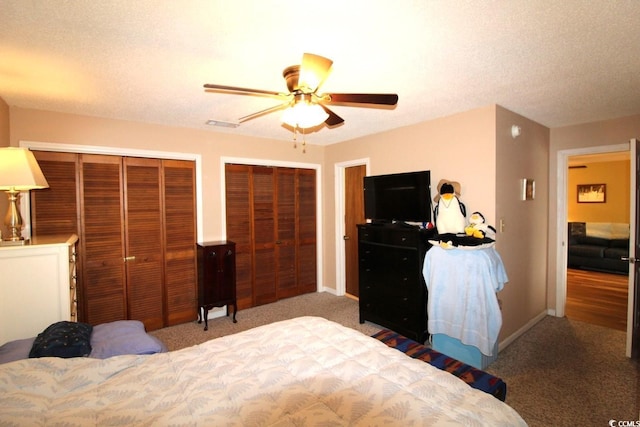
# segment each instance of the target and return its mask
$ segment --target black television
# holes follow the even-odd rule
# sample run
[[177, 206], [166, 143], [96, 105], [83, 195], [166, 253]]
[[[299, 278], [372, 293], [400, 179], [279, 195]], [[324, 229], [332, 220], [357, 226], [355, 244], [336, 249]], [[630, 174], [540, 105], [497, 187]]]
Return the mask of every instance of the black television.
[[365, 218], [370, 220], [374, 223], [409, 222], [427, 223], [431, 221], [431, 202], [430, 171], [408, 172], [364, 177], [364, 190]]

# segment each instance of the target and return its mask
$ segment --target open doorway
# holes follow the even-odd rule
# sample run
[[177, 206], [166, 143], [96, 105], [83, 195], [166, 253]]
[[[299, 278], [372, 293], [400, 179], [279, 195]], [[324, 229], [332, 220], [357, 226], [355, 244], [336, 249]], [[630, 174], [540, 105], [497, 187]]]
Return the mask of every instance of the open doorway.
[[568, 157], [567, 191], [568, 246], [565, 316], [569, 318], [621, 331], [627, 331], [628, 283], [629, 262], [621, 259], [629, 257], [630, 191], [630, 151], [577, 155]]
[[[639, 212], [636, 204], [637, 178], [636, 164], [637, 140], [633, 139], [629, 143], [562, 150], [557, 153], [557, 189], [558, 205], [556, 227], [557, 267], [555, 280], [556, 286], [555, 301], [556, 299], [555, 316], [564, 317], [566, 299], [567, 269], [563, 267], [567, 265], [567, 193], [568, 161], [571, 156], [590, 154], [598, 154], [616, 152], [630, 152], [632, 174], [630, 186], [635, 190], [630, 193], [630, 218], [634, 218], [630, 222], [630, 246], [636, 252], [636, 231], [638, 220], [636, 213]], [[636, 295], [637, 291], [636, 276], [636, 268], [630, 268], [628, 285], [629, 295], [627, 325], [627, 348], [626, 353], [627, 357], [631, 357], [638, 338], [637, 330], [640, 330], [633, 319], [640, 317]]]

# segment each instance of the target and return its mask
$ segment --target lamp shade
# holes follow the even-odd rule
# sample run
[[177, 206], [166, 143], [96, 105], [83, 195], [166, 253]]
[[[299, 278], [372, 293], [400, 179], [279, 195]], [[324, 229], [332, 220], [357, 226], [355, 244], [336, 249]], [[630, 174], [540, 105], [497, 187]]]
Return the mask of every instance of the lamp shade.
[[49, 186], [32, 152], [24, 148], [10, 147], [0, 148], [0, 190], [4, 190], [25, 191], [33, 189], [37, 189], [48, 188]]

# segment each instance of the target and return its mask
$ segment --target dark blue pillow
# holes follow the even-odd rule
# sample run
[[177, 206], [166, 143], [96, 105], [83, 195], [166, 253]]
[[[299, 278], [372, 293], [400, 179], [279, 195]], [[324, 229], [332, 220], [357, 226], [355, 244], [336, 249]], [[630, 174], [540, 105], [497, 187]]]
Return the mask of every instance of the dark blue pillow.
[[60, 321], [49, 326], [35, 338], [33, 345], [29, 354], [29, 358], [48, 357], [59, 357], [63, 358], [80, 357], [87, 357], [91, 352], [91, 347], [90, 340], [93, 327], [89, 324], [85, 323], [65, 321]]

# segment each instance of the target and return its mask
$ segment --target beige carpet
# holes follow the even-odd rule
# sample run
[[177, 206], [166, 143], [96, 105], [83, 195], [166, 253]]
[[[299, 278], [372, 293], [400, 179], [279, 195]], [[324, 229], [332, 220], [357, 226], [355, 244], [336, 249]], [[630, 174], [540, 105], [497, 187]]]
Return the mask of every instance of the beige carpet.
[[497, 360], [485, 370], [500, 377], [507, 383], [507, 402], [532, 426], [608, 426], [610, 421], [638, 420], [640, 416], [640, 363], [625, 357], [625, 345], [626, 333], [569, 319], [547, 316], [500, 353]]
[[283, 300], [273, 303], [239, 311], [236, 317], [237, 323], [233, 324], [231, 316], [209, 320], [209, 331], [203, 331], [204, 323], [193, 322], [170, 327], [151, 332], [157, 337], [163, 341], [171, 351], [194, 345], [214, 338], [231, 334], [272, 322], [303, 316], [320, 316], [370, 335], [382, 329], [378, 326], [369, 323], [359, 324], [358, 302], [352, 299], [344, 297], [337, 297], [331, 294], [323, 292], [308, 294]]
[[[625, 357], [625, 333], [564, 318], [546, 317], [500, 353], [497, 360], [488, 367], [487, 371], [503, 379], [507, 384], [507, 403], [516, 409], [531, 427], [568, 426], [608, 426], [610, 420], [622, 421], [637, 420], [640, 415], [640, 364]], [[228, 317], [209, 320], [209, 331], [203, 331], [204, 324], [194, 322], [153, 331], [152, 334], [165, 342], [171, 351], [194, 345], [215, 338], [276, 321], [307, 315], [323, 317], [370, 335], [382, 328], [372, 323], [359, 324], [358, 302], [345, 297], [337, 297], [327, 293], [316, 293], [288, 299], [238, 312], [236, 324]]]

